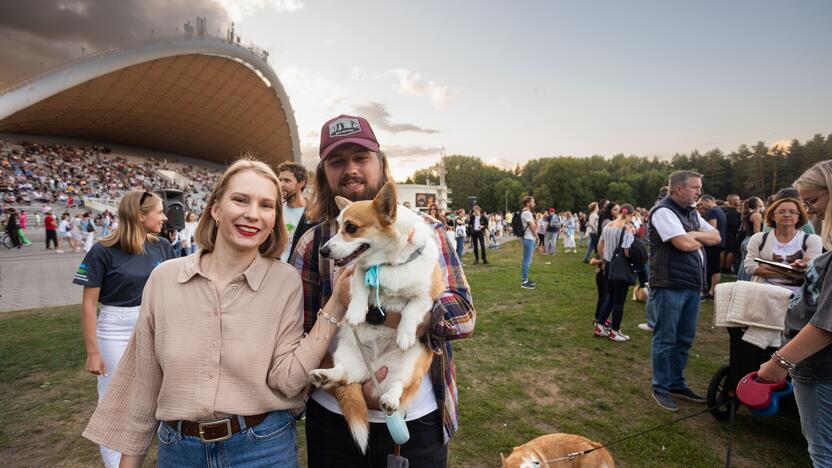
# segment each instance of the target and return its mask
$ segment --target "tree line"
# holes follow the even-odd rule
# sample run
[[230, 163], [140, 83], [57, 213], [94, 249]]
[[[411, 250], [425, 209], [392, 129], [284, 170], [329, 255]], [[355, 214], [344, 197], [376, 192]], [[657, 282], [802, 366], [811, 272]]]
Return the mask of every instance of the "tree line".
[[[661, 187], [667, 184], [668, 175], [675, 170], [691, 170], [704, 174], [703, 191], [721, 199], [734, 192], [744, 198], [751, 196], [765, 198], [790, 185], [806, 169], [818, 162], [832, 158], [832, 134], [825, 136], [818, 134], [803, 144], [795, 138], [790, 145], [767, 146], [761, 141], [752, 146], [743, 145], [727, 155], [717, 148], [705, 153], [676, 154], [669, 160], [618, 154], [609, 159], [601, 156], [584, 157], [564, 156], [533, 159], [511, 171], [488, 165], [476, 156], [452, 155], [445, 158], [447, 187], [452, 191], [450, 208], [468, 208], [468, 197], [477, 197], [477, 203], [487, 212], [517, 210], [524, 195], [533, 195], [539, 209], [554, 207], [560, 210], [585, 211], [588, 204], [603, 198], [649, 208], [655, 201]], [[426, 184], [439, 184], [439, 163], [433, 166], [416, 171], [405, 183]]]

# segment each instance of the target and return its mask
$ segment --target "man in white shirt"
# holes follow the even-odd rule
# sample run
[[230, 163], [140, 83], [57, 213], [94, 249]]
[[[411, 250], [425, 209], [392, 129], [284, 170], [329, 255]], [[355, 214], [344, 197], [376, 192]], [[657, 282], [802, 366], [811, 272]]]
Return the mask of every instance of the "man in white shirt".
[[302, 165], [292, 162], [283, 162], [278, 167], [278, 178], [280, 183], [283, 200], [282, 210], [284, 223], [288, 233], [288, 242], [285, 250], [281, 255], [280, 260], [286, 262], [292, 252], [297, 240], [309, 227], [304, 215], [307, 202], [302, 194], [307, 182], [306, 170]]
[[528, 274], [538, 236], [538, 225], [534, 218], [533, 211], [535, 207], [535, 201], [533, 197], [528, 196], [523, 199], [523, 210], [520, 215], [524, 230], [523, 241], [522, 280], [521, 287], [525, 289], [535, 289], [537, 283], [530, 280]]
[[704, 286], [705, 260], [703, 246], [718, 245], [721, 239], [719, 232], [702, 218], [694, 206], [701, 192], [702, 175], [691, 171], [676, 171], [670, 175], [669, 194], [651, 210], [648, 233], [650, 242], [650, 293], [657, 315], [653, 334], [651, 358], [653, 375], [652, 380], [653, 396], [661, 408], [670, 411], [678, 411], [678, 405], [673, 401], [673, 396], [704, 404], [706, 399], [689, 388], [683, 374], [686, 366], [689, 350], [694, 340], [699, 310], [701, 292]]

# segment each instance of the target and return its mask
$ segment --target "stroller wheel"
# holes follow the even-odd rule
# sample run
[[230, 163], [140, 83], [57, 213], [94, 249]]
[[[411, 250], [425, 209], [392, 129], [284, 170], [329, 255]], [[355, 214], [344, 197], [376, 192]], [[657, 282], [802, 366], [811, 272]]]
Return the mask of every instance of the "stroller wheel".
[[[730, 366], [724, 366], [716, 371], [709, 384], [706, 397], [708, 406], [711, 407], [728, 403], [735, 398], [734, 394], [734, 389], [727, 388], [727, 382]], [[726, 419], [730, 416], [731, 406], [726, 404], [715, 408], [710, 411], [713, 416], [720, 420]], [[736, 404], [733, 409], [736, 411]]]

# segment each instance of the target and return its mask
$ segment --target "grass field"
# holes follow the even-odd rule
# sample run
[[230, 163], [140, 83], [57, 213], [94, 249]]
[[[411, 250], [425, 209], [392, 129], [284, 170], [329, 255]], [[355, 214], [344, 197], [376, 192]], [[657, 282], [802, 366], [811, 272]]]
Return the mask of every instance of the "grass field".
[[[539, 283], [534, 292], [519, 288], [520, 248], [516, 242], [510, 242], [498, 251], [489, 251], [490, 265], [465, 266], [478, 314], [475, 336], [455, 344], [455, 360], [460, 383], [461, 429], [451, 442], [451, 467], [498, 467], [501, 454], [539, 435], [554, 432], [578, 433], [601, 442], [615, 440], [705, 408], [701, 405], [680, 402], [680, 413], [672, 414], [659, 409], [650, 396], [649, 334], [635, 328], [645, 318], [642, 304], [627, 302], [623, 329], [633, 340], [620, 344], [592, 337], [591, 330], [595, 299], [594, 274], [576, 255], [535, 256], [530, 276]], [[82, 371], [85, 356], [78, 323], [78, 306], [70, 306], [9, 313], [0, 316], [0, 409], [7, 422], [0, 427], [0, 458], [5, 466], [95, 466], [99, 463], [98, 448], [79, 436], [95, 405], [95, 379]], [[729, 425], [705, 414], [609, 448], [620, 467], [679, 466], [723, 467]], [[755, 417], [741, 408], [734, 426], [733, 467], [811, 466], [797, 420]], [[686, 373], [692, 388], [703, 393], [714, 371], [727, 362], [728, 342], [726, 330], [711, 328], [712, 304], [707, 302], [702, 309], [698, 333]], [[152, 454], [145, 464], [152, 467]]]

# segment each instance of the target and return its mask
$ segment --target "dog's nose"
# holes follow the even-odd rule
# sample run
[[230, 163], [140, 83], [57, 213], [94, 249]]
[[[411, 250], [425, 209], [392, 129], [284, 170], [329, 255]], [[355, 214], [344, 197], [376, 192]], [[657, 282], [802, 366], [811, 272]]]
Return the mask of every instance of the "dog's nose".
[[325, 246], [320, 249], [320, 254], [325, 258], [329, 258], [329, 256], [331, 252], [329, 247], [327, 246]]

